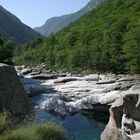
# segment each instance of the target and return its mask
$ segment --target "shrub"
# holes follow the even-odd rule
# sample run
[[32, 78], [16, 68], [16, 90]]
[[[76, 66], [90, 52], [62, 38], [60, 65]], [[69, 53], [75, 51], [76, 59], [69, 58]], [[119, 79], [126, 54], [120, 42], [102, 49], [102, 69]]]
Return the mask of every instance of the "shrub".
[[12, 60], [12, 57], [13, 53], [12, 55], [13, 49], [8, 41], [0, 37], [0, 62], [4, 62], [7, 61], [8, 62]]
[[64, 140], [64, 138], [63, 129], [60, 127], [53, 124], [46, 124], [48, 125], [44, 124], [42, 124], [38, 126], [36, 130], [37, 130], [37, 134], [40, 136], [41, 140]]
[[43, 124], [39, 124], [33, 123], [35, 124], [29, 124], [25, 126], [19, 128], [5, 135], [0, 136], [0, 139], [5, 140], [64, 140], [64, 138], [65, 138], [63, 129], [61, 127], [57, 126], [54, 124], [47, 123]]
[[0, 116], [0, 134], [2, 134], [5, 130], [6, 132], [7, 126], [8, 128], [8, 123], [7, 114], [5, 113], [1, 113]]

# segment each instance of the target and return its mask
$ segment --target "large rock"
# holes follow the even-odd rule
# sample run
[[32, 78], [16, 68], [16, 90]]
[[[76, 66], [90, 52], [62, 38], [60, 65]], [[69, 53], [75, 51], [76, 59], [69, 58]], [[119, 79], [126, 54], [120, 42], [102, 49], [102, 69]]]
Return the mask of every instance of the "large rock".
[[140, 91], [140, 83], [138, 84], [133, 85], [130, 89], [130, 91], [137, 93], [139, 93]]
[[48, 100], [41, 103], [38, 107], [39, 108], [43, 110], [54, 112], [58, 114], [58, 115], [65, 116], [66, 114], [66, 107], [63, 101], [58, 98], [54, 97], [50, 97], [52, 98], [48, 98]]
[[112, 105], [110, 109], [110, 118], [109, 122], [101, 136], [101, 140], [139, 140], [140, 132], [140, 95], [138, 94], [127, 94], [124, 98], [122, 97], [117, 99]]
[[80, 110], [83, 109], [94, 109], [96, 105], [100, 105], [100, 109], [102, 104], [102, 107], [107, 106], [107, 105], [110, 106], [110, 103], [114, 102], [117, 98], [125, 95], [123, 92], [119, 91], [110, 91], [112, 92], [104, 93], [90, 95], [84, 98], [77, 100], [78, 101], [69, 102], [68, 105]]
[[101, 111], [105, 112], [109, 110], [110, 105], [119, 97], [123, 97], [127, 94], [129, 94], [133, 92], [137, 93], [139, 91], [140, 87], [138, 84], [134, 84], [139, 82], [135, 82], [139, 80], [139, 76], [135, 76], [135, 77], [127, 75], [119, 75], [119, 76], [112, 74], [92, 74], [82, 77], [71, 76], [50, 80], [44, 81], [46, 82], [42, 84], [45, 85], [51, 85], [59, 94], [63, 99], [67, 105], [68, 106], [73, 108], [77, 110], [88, 109], [93, 109], [97, 111]]
[[25, 115], [29, 113], [31, 108], [30, 107], [26, 92], [25, 91], [21, 84], [19, 79], [13, 66], [9, 66], [5, 64], [0, 64], [0, 112], [4, 110], [6, 110], [12, 114], [16, 116], [23, 115]]

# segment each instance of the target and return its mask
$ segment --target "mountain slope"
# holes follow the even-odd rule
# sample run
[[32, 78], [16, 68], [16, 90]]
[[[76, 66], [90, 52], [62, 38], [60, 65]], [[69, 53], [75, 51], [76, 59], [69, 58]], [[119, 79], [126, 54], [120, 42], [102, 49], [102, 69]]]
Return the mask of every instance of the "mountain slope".
[[9, 12], [1, 6], [0, 7], [0, 36], [4, 36], [8, 38], [13, 41], [14, 44], [21, 43], [25, 43], [23, 42], [30, 41], [30, 40], [35, 38], [39, 36], [40, 36], [40, 34], [36, 32], [32, 29], [26, 25], [21, 22], [18, 18]]
[[24, 63], [32, 65], [36, 65], [41, 63], [45, 63], [47, 68], [65, 69], [70, 70], [76, 69], [85, 71], [86, 70], [92, 70], [95, 72], [102, 72], [125, 73], [140, 73], [140, 0], [105, 0], [101, 5], [94, 10], [90, 12], [68, 27], [64, 29], [53, 35], [53, 34], [49, 36], [45, 39], [39, 40], [34, 41], [24, 45], [24, 49], [18, 49], [15, 54], [16, 54], [15, 61], [19, 63]]
[[46, 22], [43, 26], [34, 28], [36, 31], [45, 36], [47, 36], [51, 34], [52, 33], [57, 33], [55, 32], [59, 31], [70, 24], [71, 23], [75, 21], [89, 11], [90, 11], [96, 7], [100, 4], [102, 0], [91, 0], [86, 6], [79, 11], [75, 13], [70, 14], [59, 17], [54, 17], [46, 21]]

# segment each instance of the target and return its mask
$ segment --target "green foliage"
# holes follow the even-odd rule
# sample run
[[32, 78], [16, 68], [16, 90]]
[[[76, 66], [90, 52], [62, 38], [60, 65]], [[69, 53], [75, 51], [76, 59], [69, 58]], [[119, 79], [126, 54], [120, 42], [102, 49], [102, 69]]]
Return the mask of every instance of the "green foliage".
[[53, 124], [41, 124], [40, 126], [39, 124], [36, 130], [37, 135], [38, 134], [41, 139], [42, 140], [50, 140], [48, 139], [57, 140], [64, 140], [64, 136], [65, 138], [64, 134], [64, 130], [60, 127]]
[[6, 132], [7, 127], [9, 123], [7, 119], [7, 114], [5, 113], [1, 113], [0, 116], [0, 134], [2, 134], [5, 130]]
[[57, 126], [54, 124], [46, 123], [42, 124], [38, 124], [34, 123], [35, 124], [29, 124], [25, 126], [24, 126], [12, 131], [13, 132], [9, 132], [0, 136], [0, 139], [5, 140], [64, 140], [65, 138], [64, 131], [61, 127]]
[[32, 123], [26, 122], [26, 124], [21, 124], [15, 125], [11, 119], [10, 114], [5, 112], [1, 113], [0, 114], [0, 140], [64, 140], [65, 138], [65, 136], [63, 128], [55, 124], [51, 123]]
[[14, 61], [19, 64], [36, 65], [45, 62], [47, 67], [48, 68], [65, 69], [69, 70], [74, 69], [87, 70], [91, 70], [101, 72], [127, 73], [135, 74], [136, 73], [140, 73], [140, 19], [140, 4], [139, 0], [105, 0], [99, 7], [82, 17], [77, 21], [61, 31], [55, 34], [50, 35], [48, 38], [43, 39], [41, 43], [36, 40], [36, 43], [31, 42], [17, 49], [15, 53]]
[[7, 61], [11, 61], [12, 57], [13, 53], [12, 55], [12, 48], [9, 43], [9, 42], [0, 37], [0, 62], [2, 62], [6, 60]]
[[0, 134], [3, 133], [4, 129], [5, 130], [7, 126], [7, 118], [6, 114], [0, 114]]

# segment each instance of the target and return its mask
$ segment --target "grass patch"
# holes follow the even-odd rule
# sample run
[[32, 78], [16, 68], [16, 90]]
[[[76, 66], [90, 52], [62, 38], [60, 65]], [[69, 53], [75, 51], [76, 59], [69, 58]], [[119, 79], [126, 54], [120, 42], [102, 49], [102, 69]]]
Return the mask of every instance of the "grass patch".
[[56, 124], [41, 124], [40, 126], [39, 124], [36, 130], [37, 133], [41, 139], [42, 140], [64, 140], [64, 130], [59, 126], [54, 125]]
[[7, 134], [4, 134], [0, 136], [0, 140], [64, 140], [65, 138], [64, 131], [61, 127], [51, 123], [45, 123], [41, 124], [34, 123], [30, 124], [29, 124], [25, 126], [24, 126], [12, 131]]
[[0, 134], [5, 133], [3, 132], [7, 131], [9, 123], [8, 119], [7, 118], [7, 113], [3, 112], [5, 113], [1, 113], [0, 116]]

